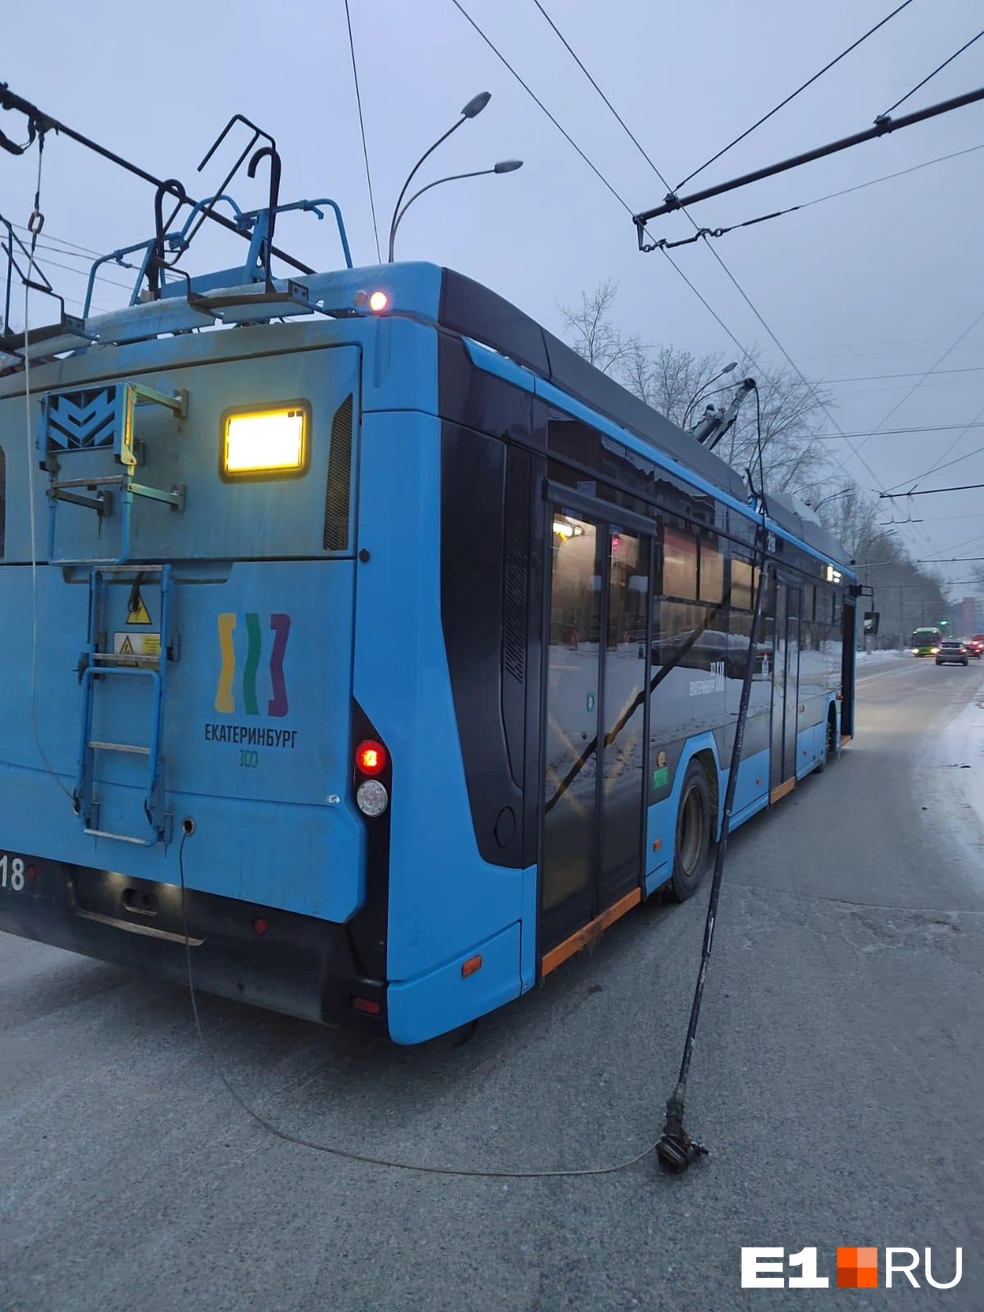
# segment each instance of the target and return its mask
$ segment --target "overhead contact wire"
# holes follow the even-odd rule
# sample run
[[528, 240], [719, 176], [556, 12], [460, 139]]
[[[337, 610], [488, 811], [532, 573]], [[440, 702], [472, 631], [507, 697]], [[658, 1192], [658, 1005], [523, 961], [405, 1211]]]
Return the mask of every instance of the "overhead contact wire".
[[911, 0], [904, 0], [894, 10], [822, 68], [776, 106], [685, 178], [677, 187], [677, 191], [715, 162], [777, 113], [893, 18], [908, 6]]

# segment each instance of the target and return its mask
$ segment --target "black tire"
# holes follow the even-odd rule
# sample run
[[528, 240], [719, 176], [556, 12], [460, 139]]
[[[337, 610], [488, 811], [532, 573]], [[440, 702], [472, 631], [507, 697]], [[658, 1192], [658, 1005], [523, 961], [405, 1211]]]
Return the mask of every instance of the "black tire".
[[677, 818], [673, 868], [671, 882], [672, 894], [678, 902], [686, 901], [696, 892], [706, 871], [710, 846], [710, 827], [711, 817], [710, 794], [704, 770], [697, 761], [691, 761], [684, 776]]

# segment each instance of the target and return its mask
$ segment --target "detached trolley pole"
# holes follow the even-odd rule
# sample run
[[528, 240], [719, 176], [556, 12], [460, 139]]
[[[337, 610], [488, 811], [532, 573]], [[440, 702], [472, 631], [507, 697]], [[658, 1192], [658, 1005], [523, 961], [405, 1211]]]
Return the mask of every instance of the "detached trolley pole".
[[704, 934], [701, 958], [678, 1081], [666, 1105], [666, 1115], [663, 1132], [655, 1150], [661, 1167], [674, 1173], [683, 1173], [697, 1157], [708, 1154], [708, 1149], [690, 1136], [683, 1125], [687, 1081], [694, 1048], [702, 998], [712, 946], [738, 771], [741, 760], [745, 728], [755, 665], [759, 625], [768, 574], [766, 550], [766, 531], [763, 523], [761, 528], [760, 569], [747, 661], [744, 675], [724, 803], [720, 838], [717, 850]]

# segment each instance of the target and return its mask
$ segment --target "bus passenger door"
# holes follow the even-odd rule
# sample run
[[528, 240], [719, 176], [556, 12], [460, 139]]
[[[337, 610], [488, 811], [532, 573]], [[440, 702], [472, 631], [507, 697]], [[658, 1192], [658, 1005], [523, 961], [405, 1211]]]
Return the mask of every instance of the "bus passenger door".
[[540, 882], [540, 953], [550, 950], [592, 919], [595, 850], [597, 845], [597, 758], [601, 648], [599, 637], [603, 542], [600, 526], [556, 508], [552, 513], [549, 592], [549, 627], [547, 637]]
[[647, 699], [643, 694], [648, 664], [642, 657], [647, 645], [651, 543], [649, 537], [591, 521], [559, 508], [553, 510], [543, 761], [544, 765], [540, 894], [540, 945], [544, 974], [579, 945], [586, 925], [598, 929], [641, 897]]
[[799, 662], [799, 634], [802, 588], [778, 578], [776, 585], [776, 601], [774, 627], [774, 660], [770, 784], [770, 801], [776, 802], [793, 788], [795, 781]]

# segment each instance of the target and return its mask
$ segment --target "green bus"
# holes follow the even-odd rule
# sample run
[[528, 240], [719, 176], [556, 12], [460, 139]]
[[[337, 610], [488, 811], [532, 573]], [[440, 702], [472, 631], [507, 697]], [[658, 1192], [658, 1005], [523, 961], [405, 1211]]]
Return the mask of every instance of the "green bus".
[[937, 654], [943, 636], [940, 629], [929, 627], [920, 627], [913, 632], [910, 643], [913, 654], [918, 657]]

